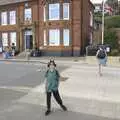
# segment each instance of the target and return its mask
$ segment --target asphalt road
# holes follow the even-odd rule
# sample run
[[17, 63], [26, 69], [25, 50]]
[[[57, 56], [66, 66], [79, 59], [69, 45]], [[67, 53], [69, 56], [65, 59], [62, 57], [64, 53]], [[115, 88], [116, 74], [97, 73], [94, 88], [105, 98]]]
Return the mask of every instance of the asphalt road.
[[[74, 111], [63, 112], [59, 109], [55, 110], [49, 117], [45, 117], [44, 114], [44, 113], [46, 109], [44, 106], [37, 105], [25, 103], [22, 103], [18, 102], [20, 98], [24, 97], [26, 95], [35, 87], [39, 85], [43, 82], [44, 78], [45, 70], [46, 70], [45, 65], [40, 65], [40, 66], [29, 64], [23, 63], [17, 64], [19, 63], [14, 63], [4, 62], [6, 63], [1, 62], [0, 65], [0, 120], [43, 120], [86, 120], [113, 120], [111, 119], [95, 116], [80, 113], [72, 112]], [[57, 68], [61, 71], [67, 68], [66, 66], [60, 66]], [[42, 70], [40, 71], [42, 72], [38, 72], [38, 69]]]

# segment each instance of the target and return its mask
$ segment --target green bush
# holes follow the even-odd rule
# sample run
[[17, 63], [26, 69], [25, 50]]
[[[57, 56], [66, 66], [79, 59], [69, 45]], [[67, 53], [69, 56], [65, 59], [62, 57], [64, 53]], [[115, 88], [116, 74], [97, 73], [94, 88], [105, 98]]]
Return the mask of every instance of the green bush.
[[109, 44], [110, 45], [112, 49], [118, 49], [118, 40], [116, 39], [118, 39], [115, 31], [112, 31], [108, 29], [106, 30], [105, 31], [104, 40], [104, 44]]
[[[105, 18], [105, 28], [109, 29], [112, 28], [120, 28], [120, 15], [110, 16], [109, 17], [106, 13]], [[95, 20], [101, 21], [102, 23], [102, 14], [97, 13], [95, 14], [94, 15]]]
[[118, 56], [119, 54], [119, 50], [117, 49], [113, 49], [110, 54], [112, 56]]
[[[120, 52], [119, 54], [120, 49], [118, 45], [118, 38], [116, 32], [115, 30], [114, 32], [114, 28], [120, 28], [120, 16], [116, 16], [118, 15], [114, 16], [105, 16], [105, 29], [104, 40], [104, 44], [109, 44], [110, 45], [112, 50], [111, 55], [116, 55], [120, 54]], [[95, 20], [96, 19], [101, 21], [102, 20], [101, 16], [99, 17], [98, 18], [96, 14]]]
[[112, 28], [120, 28], [120, 16], [116, 16], [118, 15], [114, 16], [105, 17], [105, 26], [107, 29]]

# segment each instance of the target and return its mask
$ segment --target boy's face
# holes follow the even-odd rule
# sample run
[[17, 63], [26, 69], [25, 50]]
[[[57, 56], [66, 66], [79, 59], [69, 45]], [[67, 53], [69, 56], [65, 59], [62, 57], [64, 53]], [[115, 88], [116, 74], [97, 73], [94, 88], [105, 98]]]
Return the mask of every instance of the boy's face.
[[55, 68], [54, 64], [52, 63], [50, 63], [50, 69], [52, 72]]

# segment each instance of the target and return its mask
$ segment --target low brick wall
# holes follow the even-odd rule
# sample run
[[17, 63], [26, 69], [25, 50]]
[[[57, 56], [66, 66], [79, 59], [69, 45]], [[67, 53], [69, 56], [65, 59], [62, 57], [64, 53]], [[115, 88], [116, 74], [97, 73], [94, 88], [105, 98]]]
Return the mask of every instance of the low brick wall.
[[[107, 64], [109, 65], [116, 66], [120, 66], [120, 56], [118, 57], [108, 56], [108, 60]], [[86, 58], [86, 62], [90, 64], [98, 64], [98, 62], [95, 56], [87, 56]]]

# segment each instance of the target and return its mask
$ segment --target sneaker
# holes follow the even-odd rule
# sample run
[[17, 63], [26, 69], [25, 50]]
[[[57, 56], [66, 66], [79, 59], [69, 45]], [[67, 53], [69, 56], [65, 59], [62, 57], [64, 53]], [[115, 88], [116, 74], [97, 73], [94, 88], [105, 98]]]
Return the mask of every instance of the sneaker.
[[48, 116], [51, 112], [52, 111], [48, 110], [45, 112], [45, 116]]
[[61, 106], [64, 111], [67, 111], [67, 108], [63, 105]]

